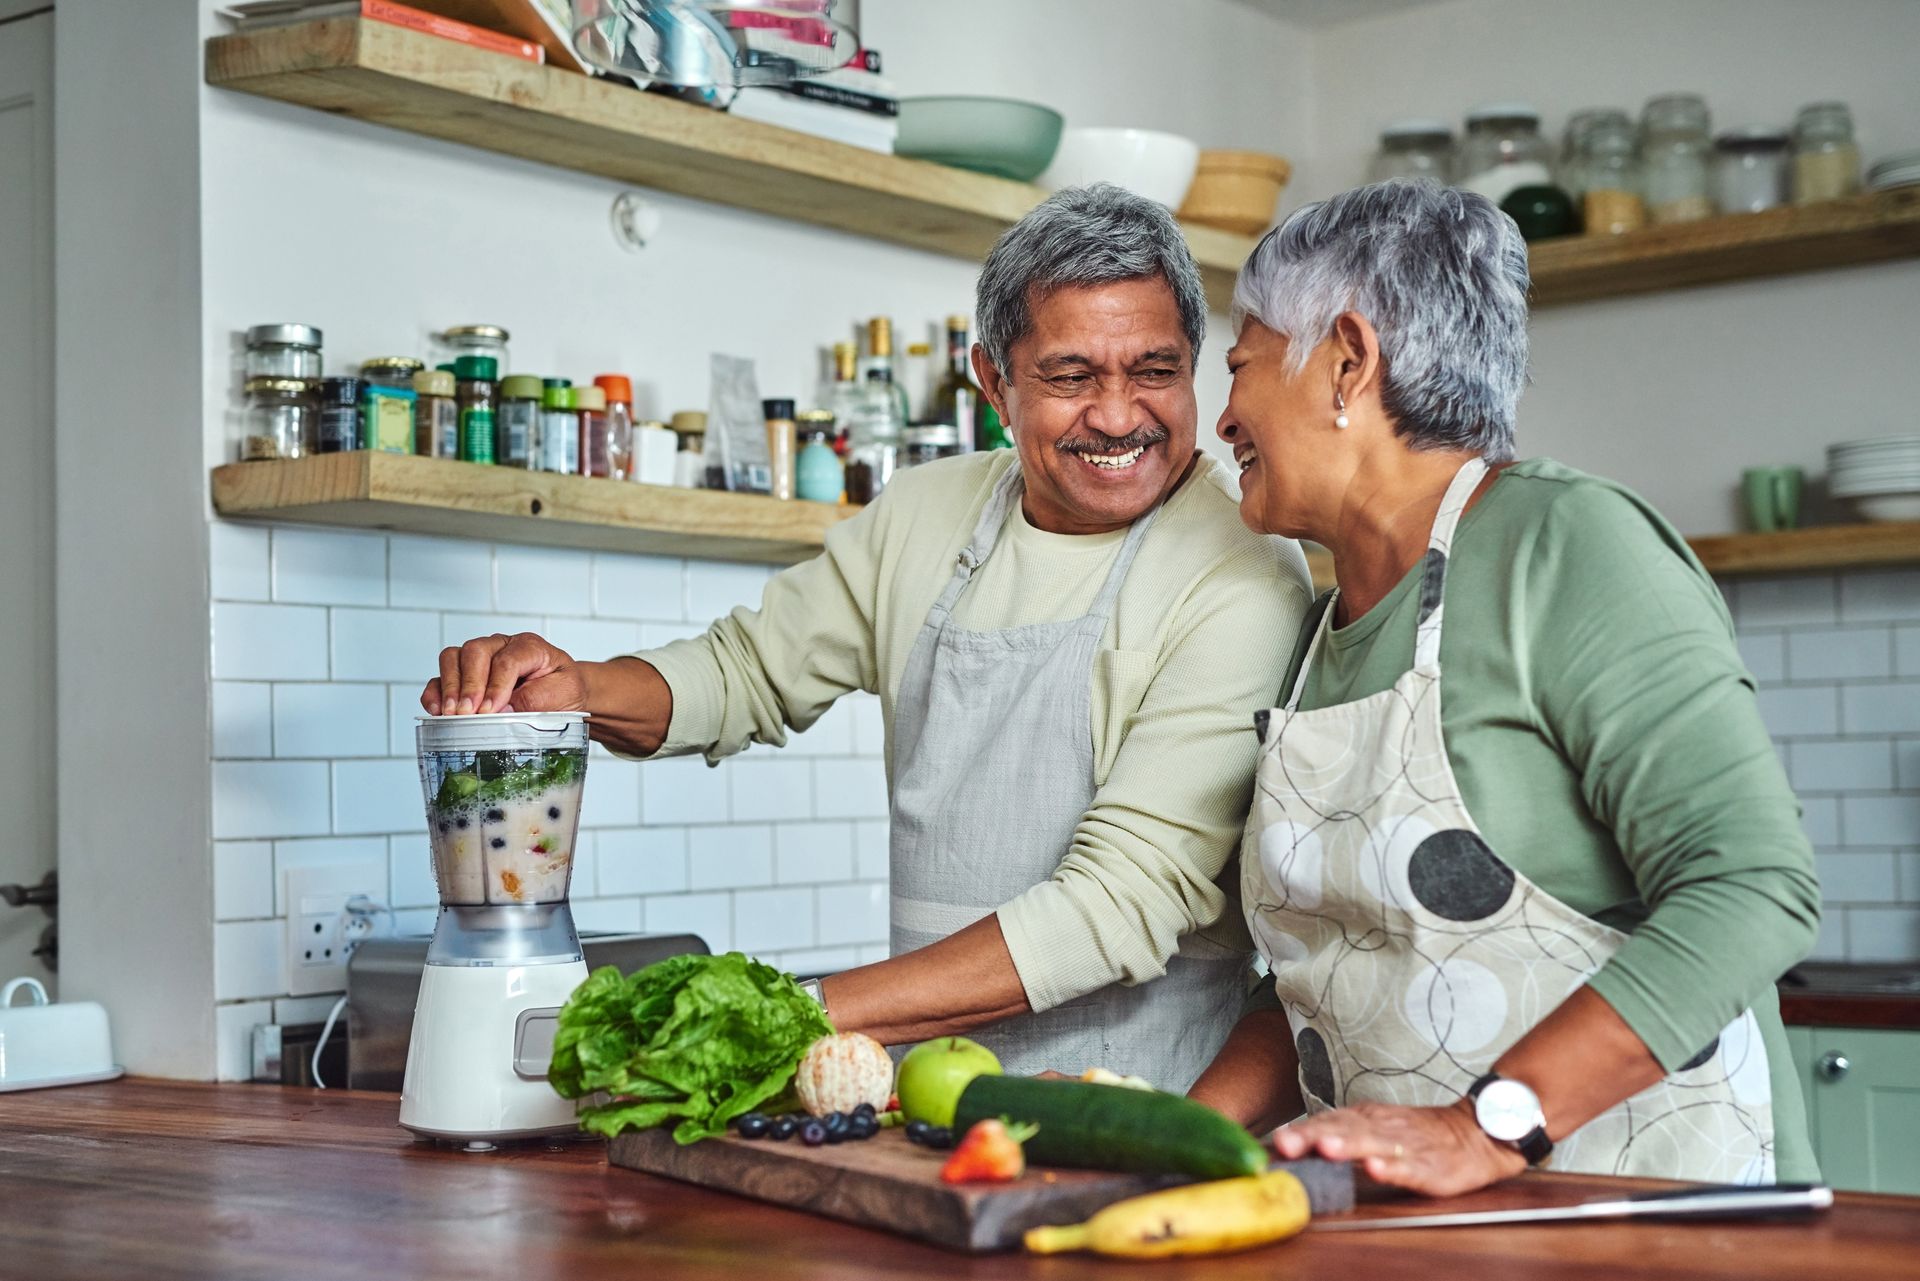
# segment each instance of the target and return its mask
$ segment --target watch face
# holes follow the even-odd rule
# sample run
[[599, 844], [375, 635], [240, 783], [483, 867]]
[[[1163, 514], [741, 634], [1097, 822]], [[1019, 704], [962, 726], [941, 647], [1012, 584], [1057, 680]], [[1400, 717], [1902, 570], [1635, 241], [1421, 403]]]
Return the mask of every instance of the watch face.
[[1491, 1138], [1510, 1143], [1520, 1141], [1543, 1123], [1543, 1114], [1537, 1097], [1531, 1089], [1517, 1081], [1498, 1079], [1487, 1084], [1475, 1102], [1476, 1118], [1480, 1126]]

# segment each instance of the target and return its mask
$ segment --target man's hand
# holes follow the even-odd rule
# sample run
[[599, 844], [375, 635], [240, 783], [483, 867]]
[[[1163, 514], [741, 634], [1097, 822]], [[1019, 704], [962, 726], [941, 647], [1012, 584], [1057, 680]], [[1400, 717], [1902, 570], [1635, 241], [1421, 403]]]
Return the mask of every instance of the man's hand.
[[580, 665], [568, 654], [532, 632], [510, 636], [499, 634], [472, 639], [461, 646], [444, 648], [439, 657], [440, 675], [427, 683], [419, 701], [430, 715], [460, 715], [506, 711], [534, 712], [589, 711], [587, 684]]
[[1294, 1121], [1272, 1135], [1277, 1155], [1290, 1160], [1312, 1155], [1334, 1160], [1359, 1162], [1372, 1179], [1430, 1196], [1447, 1197], [1473, 1191], [1514, 1176], [1528, 1167], [1521, 1153], [1485, 1135], [1466, 1104], [1443, 1107], [1406, 1107], [1375, 1103], [1360, 1103]]

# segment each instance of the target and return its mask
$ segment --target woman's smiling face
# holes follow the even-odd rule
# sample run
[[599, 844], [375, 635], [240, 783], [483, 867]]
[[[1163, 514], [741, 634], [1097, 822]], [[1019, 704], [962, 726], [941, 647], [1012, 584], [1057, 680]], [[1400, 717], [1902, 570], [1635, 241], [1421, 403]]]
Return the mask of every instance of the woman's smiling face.
[[1316, 437], [1323, 448], [1334, 410], [1328, 352], [1318, 350], [1297, 373], [1290, 368], [1289, 339], [1248, 316], [1226, 358], [1232, 378], [1229, 400], [1215, 431], [1231, 447], [1240, 470], [1240, 510], [1244, 523], [1257, 532], [1304, 537], [1301, 521], [1308, 496], [1301, 487], [1319, 465], [1309, 465], [1305, 452]]

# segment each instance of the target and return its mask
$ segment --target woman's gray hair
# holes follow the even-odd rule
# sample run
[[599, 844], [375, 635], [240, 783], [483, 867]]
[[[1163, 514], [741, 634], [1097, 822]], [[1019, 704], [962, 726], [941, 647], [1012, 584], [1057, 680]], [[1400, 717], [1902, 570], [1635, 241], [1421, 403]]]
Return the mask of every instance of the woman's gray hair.
[[1164, 206], [1108, 183], [1059, 190], [1001, 235], [984, 262], [977, 284], [976, 315], [980, 341], [994, 367], [1006, 377], [1011, 347], [1032, 329], [1031, 302], [1058, 288], [1101, 285], [1156, 277], [1165, 280], [1173, 293], [1193, 357], [1197, 357], [1206, 331], [1207, 305], [1200, 272], [1178, 224]]
[[1297, 374], [1343, 312], [1358, 311], [1376, 328], [1383, 362], [1381, 401], [1412, 449], [1468, 449], [1497, 462], [1513, 457], [1517, 401], [1527, 381], [1529, 272], [1526, 247], [1514, 222], [1485, 197], [1425, 181], [1393, 180], [1361, 187], [1301, 208], [1261, 241], [1235, 281], [1232, 320], [1236, 330], [1248, 315], [1291, 340], [1290, 363]]

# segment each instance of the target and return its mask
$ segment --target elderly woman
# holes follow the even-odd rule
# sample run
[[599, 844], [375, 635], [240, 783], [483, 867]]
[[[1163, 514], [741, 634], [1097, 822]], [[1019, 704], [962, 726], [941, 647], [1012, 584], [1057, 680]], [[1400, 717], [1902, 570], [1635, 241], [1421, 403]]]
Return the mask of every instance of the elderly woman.
[[1437, 1196], [1470, 1191], [1541, 1163], [1556, 1169], [1745, 1183], [1816, 1177], [1772, 981], [1807, 951], [1816, 930], [1819, 897], [1794, 799], [1763, 727], [1721, 597], [1684, 542], [1648, 504], [1619, 486], [1547, 460], [1513, 461], [1516, 405], [1526, 377], [1527, 255], [1514, 224], [1481, 196], [1394, 181], [1303, 208], [1260, 244], [1236, 284], [1231, 398], [1217, 428], [1241, 465], [1242, 517], [1254, 530], [1316, 540], [1334, 552], [1338, 584], [1306, 619], [1277, 708], [1256, 717], [1263, 743], [1242, 860], [1243, 910], [1271, 969], [1276, 1008], [1251, 1008], [1192, 1093], [1260, 1128], [1299, 1116], [1274, 1136], [1280, 1155], [1360, 1160], [1374, 1178]]

